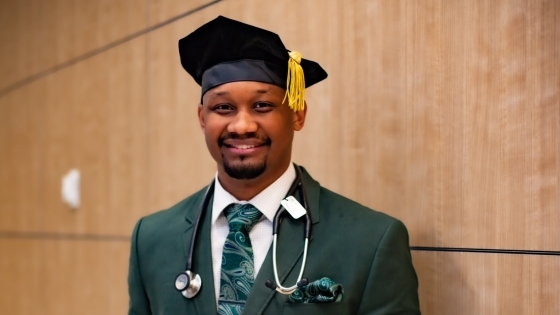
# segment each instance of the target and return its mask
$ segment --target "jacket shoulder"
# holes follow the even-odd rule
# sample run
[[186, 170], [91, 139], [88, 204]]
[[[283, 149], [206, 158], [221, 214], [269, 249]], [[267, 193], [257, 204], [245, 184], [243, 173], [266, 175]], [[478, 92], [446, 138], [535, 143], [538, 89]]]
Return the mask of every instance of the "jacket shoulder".
[[330, 217], [334, 216], [341, 217], [347, 217], [356, 223], [364, 224], [368, 225], [373, 223], [377, 226], [385, 226], [387, 227], [399, 220], [382, 212], [372, 209], [346, 197], [332, 191], [322, 186], [320, 188], [320, 206], [323, 210], [321, 212], [321, 217], [326, 216]]
[[186, 217], [195, 217], [198, 209], [206, 191], [208, 186], [207, 186], [202, 189], [187, 197], [171, 207], [148, 215], [140, 219], [137, 225], [141, 223], [143, 232], [156, 232], [164, 227], [166, 230], [177, 225], [183, 226], [181, 222], [184, 222]]

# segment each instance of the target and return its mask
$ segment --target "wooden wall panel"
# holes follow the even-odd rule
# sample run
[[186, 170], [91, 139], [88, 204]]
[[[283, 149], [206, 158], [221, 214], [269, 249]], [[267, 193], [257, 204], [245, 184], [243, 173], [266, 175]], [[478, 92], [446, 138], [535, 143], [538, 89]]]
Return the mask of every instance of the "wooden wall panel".
[[[367, 70], [368, 89], [356, 89], [342, 78], [335, 79], [343, 84], [337, 89], [368, 95], [360, 117], [340, 115], [340, 122], [332, 121], [330, 128], [357, 135], [357, 147], [363, 148], [363, 156], [353, 153], [351, 144], [342, 151], [319, 138], [318, 147], [327, 152], [344, 152], [339, 161], [334, 163], [325, 182], [330, 187], [340, 172], [351, 173], [354, 165], [363, 170], [343, 182], [358, 182], [358, 188], [343, 193], [370, 206], [403, 219], [411, 231], [412, 244], [432, 246], [549, 249], [560, 249], [558, 230], [560, 215], [556, 210], [560, 204], [558, 177], [560, 173], [559, 154], [560, 103], [557, 41], [560, 36], [557, 20], [557, 1], [476, 1], [380, 1], [364, 1], [354, 9], [368, 11], [367, 35], [368, 46], [358, 58]], [[356, 128], [344, 124], [346, 120], [354, 121]], [[527, 231], [525, 235], [516, 236], [513, 231]], [[356, 28], [356, 36], [360, 35], [362, 25]], [[547, 231], [541, 234], [528, 232], [535, 230]], [[336, 23], [324, 18], [336, 29]]]
[[154, 25], [160, 23], [198, 8], [200, 7], [220, 1], [221, 0], [200, 0], [178, 1], [152, 0], [148, 0], [149, 24]]
[[560, 272], [560, 259], [556, 256], [519, 255], [437, 252], [422, 252], [414, 251], [412, 256], [416, 271], [419, 277], [420, 286], [419, 290], [420, 296], [421, 310], [423, 314], [438, 315], [465, 315], [524, 314], [528, 315], [539, 314], [553, 315], [560, 313]]
[[[548, 68], [558, 69], [558, 49], [555, 44], [560, 36], [556, 15], [559, 11], [552, 1], [500, 1], [488, 2], [434, 1], [428, 2], [418, 1], [405, 8], [403, 18], [414, 23], [410, 29], [412, 41], [406, 43], [413, 55], [407, 58], [407, 112], [411, 114], [403, 124], [411, 130], [406, 139], [406, 168], [414, 172], [426, 171], [415, 179], [406, 174], [403, 203], [392, 205], [414, 217], [420, 204], [421, 222], [409, 224], [413, 235], [423, 234], [414, 244], [465, 247], [485, 247], [556, 250], [560, 247], [558, 230], [560, 215], [556, 210], [560, 204], [558, 177], [560, 173], [559, 155], [560, 101], [560, 72]], [[552, 88], [547, 81], [554, 82], [556, 88]]]
[[177, 45], [178, 40], [208, 21], [216, 17], [216, 11], [220, 11], [229, 5], [228, 1], [224, 1], [204, 10], [148, 34], [150, 46], [149, 57], [149, 123], [150, 127], [149, 146], [149, 154], [150, 167], [149, 171], [150, 211], [156, 211], [171, 206], [209, 183], [215, 174], [216, 168], [215, 163], [207, 151], [203, 134], [198, 124], [197, 107], [200, 101], [200, 88], [182, 68], [180, 64]]
[[[126, 242], [66, 240], [41, 241], [45, 251], [45, 258], [42, 263], [45, 280], [40, 287], [44, 302], [40, 304], [42, 314], [54, 315], [69, 314], [97, 315], [102, 314], [125, 314], [128, 307], [127, 279], [128, 269], [128, 260], [130, 244]], [[32, 303], [37, 307], [39, 304]]]
[[43, 60], [39, 47], [42, 45], [41, 37], [42, 33], [41, 22], [41, 0], [23, 0], [21, 1], [4, 1], [0, 2], [0, 43], [3, 43], [0, 47], [0, 92], [8, 86], [37, 72], [44, 69]]
[[[560, 250], [560, 22], [560, 1], [550, 0], [409, 0], [297, 1], [224, 0], [142, 36], [70, 65], [0, 97], [0, 233], [0, 260], [0, 293], [0, 313], [29, 314], [31, 305], [47, 305], [47, 314], [122, 313], [126, 307], [126, 292], [125, 275], [128, 244], [103, 235], [129, 236], [133, 224], [140, 216], [172, 205], [209, 182], [216, 168], [207, 150], [195, 114], [201, 90], [180, 67], [176, 40], [220, 14], [278, 32], [289, 49], [299, 50], [304, 57], [320, 62], [330, 74], [328, 80], [308, 90], [309, 113], [305, 128], [296, 135], [293, 160], [305, 166], [323, 185], [369, 206], [402, 219], [409, 228], [412, 245], [551, 250]], [[0, 69], [0, 89], [50, 67], [61, 64], [135, 32], [177, 16], [210, 1], [165, 2], [161, 1], [54, 1], [47, 6], [33, 0], [0, 5]], [[423, 314], [559, 314], [558, 258], [550, 256], [412, 252], [419, 279]], [[82, 171], [82, 208], [74, 213], [60, 201], [60, 176], [75, 166]], [[49, 233], [96, 234], [99, 241], [46, 240], [12, 239], [32, 231]], [[46, 296], [43, 287], [28, 289], [35, 279], [48, 284]], [[39, 269], [32, 263], [40, 259], [45, 265]], [[30, 237], [53, 237], [35, 233]]]
[[[559, 156], [560, 103], [558, 61], [558, 43], [557, 2], [547, 1], [488, 2], [438, 1], [380, 1], [360, 1], [352, 8], [328, 8], [317, 5], [309, 36], [321, 38], [323, 32], [329, 35], [315, 43], [324, 54], [318, 59], [331, 74], [325, 85], [325, 96], [320, 101], [320, 121], [315, 125], [311, 102], [305, 140], [298, 139], [294, 156], [327, 186], [365, 204], [403, 219], [411, 231], [412, 244], [438, 246], [546, 249], [559, 249], [560, 214], [555, 210], [560, 204], [558, 176], [560, 171]], [[352, 78], [363, 78], [364, 72], [366, 68], [366, 86]], [[360, 19], [360, 10], [368, 13], [368, 19]], [[354, 31], [348, 31], [347, 25], [355, 21]], [[515, 231], [528, 231], [526, 235], [511, 235]], [[367, 46], [362, 48], [364, 35], [367, 39]], [[332, 49], [338, 42], [343, 48]], [[500, 18], [496, 21], [495, 12], [500, 12]], [[539, 229], [543, 234], [528, 232]]]
[[[46, 79], [45, 156], [46, 183], [45, 192], [45, 230], [51, 232], [124, 235], [130, 235], [134, 224], [138, 218], [147, 212], [147, 158], [146, 57], [146, 45], [145, 36], [134, 40], [60, 71]], [[79, 210], [73, 211], [62, 202], [60, 195], [60, 179], [72, 168], [80, 169], [82, 178], [81, 184], [82, 204]]]
[[44, 92], [44, 82], [35, 82], [20, 89], [0, 99], [0, 231], [11, 231], [15, 232], [38, 231], [42, 229], [43, 210], [42, 197], [41, 193], [44, 188], [44, 178], [42, 157], [44, 150], [44, 142], [41, 136], [44, 129], [43, 119], [45, 112], [42, 102], [42, 96]]
[[55, 66], [87, 53], [139, 31], [147, 28], [147, 10], [146, 1], [126, 0], [102, 0], [98, 1], [76, 0], [54, 0], [43, 6], [44, 35], [41, 51], [45, 58], [44, 63], [49, 67]]
[[[554, 250], [560, 248], [560, 214], [553, 210], [559, 207], [560, 106], [558, 54], [560, 33], [557, 21], [558, 3], [550, 0], [486, 1], [403, 1], [363, 0], [352, 3], [338, 1], [326, 6], [319, 1], [307, 1], [295, 11], [291, 2], [231, 1], [217, 4], [150, 34], [152, 70], [155, 85], [149, 104], [182, 104], [197, 101], [197, 88], [177, 64], [176, 40], [220, 13], [279, 33], [287, 46], [322, 64], [331, 75], [326, 81], [310, 89], [308, 94], [309, 114], [305, 129], [296, 135], [294, 161], [306, 166], [324, 185], [364, 204], [402, 219], [410, 228], [412, 245], [433, 246], [503, 248]], [[169, 123], [168, 117], [176, 113], [183, 118], [184, 109], [174, 110], [161, 108], [151, 123], [155, 132], [151, 140], [152, 151], [169, 159], [153, 156], [149, 159], [157, 164], [152, 169], [153, 185], [151, 205], [168, 205], [201, 184], [188, 180], [198, 174], [206, 178], [210, 168], [206, 153], [191, 150], [205, 150], [195, 120]], [[181, 134], [191, 137], [188, 151], [164, 140]], [[185, 166], [182, 161], [200, 166], [202, 173], [196, 173], [195, 166]], [[285, 17], [282, 23], [276, 23], [277, 14]]]
[[0, 238], [0, 314], [7, 314], [21, 315], [26, 314], [36, 314], [38, 310], [37, 307], [45, 304], [44, 294], [44, 289], [46, 277], [41, 268], [44, 256], [44, 252], [41, 247], [40, 241], [35, 240], [17, 239], [8, 239]]

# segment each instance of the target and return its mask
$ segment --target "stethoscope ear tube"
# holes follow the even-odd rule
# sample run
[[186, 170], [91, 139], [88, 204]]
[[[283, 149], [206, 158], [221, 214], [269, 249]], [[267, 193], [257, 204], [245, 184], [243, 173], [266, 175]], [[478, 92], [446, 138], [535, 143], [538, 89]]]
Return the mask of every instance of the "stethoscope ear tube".
[[302, 278], [306, 263], [309, 241], [311, 234], [311, 224], [312, 224], [309, 212], [309, 206], [307, 200], [307, 196], [300, 167], [295, 166], [297, 176], [295, 181], [288, 191], [288, 196], [293, 195], [299, 187], [299, 196], [306, 210], [305, 217], [305, 239], [302, 264], [299, 275], [298, 276], [296, 285], [285, 287], [281, 285], [278, 275], [276, 252], [277, 250], [277, 236], [279, 231], [279, 227], [283, 216], [287, 210], [281, 205], [274, 218], [273, 227], [273, 268], [276, 283], [270, 280], [266, 280], [265, 286], [282, 294], [289, 295], [293, 293], [298, 288], [307, 285], [309, 282], [307, 278]]
[[289, 295], [296, 291], [297, 288], [307, 285], [309, 281], [307, 278], [303, 278], [302, 279], [306, 263], [308, 249], [308, 245], [309, 241], [308, 238], [305, 239], [302, 264], [299, 275], [298, 276], [296, 285], [291, 286], [287, 287], [282, 286], [278, 276], [278, 271], [276, 262], [277, 234], [275, 234], [273, 241], [273, 267], [275, 279], [275, 283], [268, 279], [265, 284], [268, 287], [282, 294]]

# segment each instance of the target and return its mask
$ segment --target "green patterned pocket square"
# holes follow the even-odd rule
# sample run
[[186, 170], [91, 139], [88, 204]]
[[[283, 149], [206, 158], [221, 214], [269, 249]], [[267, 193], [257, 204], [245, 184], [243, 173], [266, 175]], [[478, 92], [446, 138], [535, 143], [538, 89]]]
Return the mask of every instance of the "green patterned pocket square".
[[338, 284], [326, 277], [320, 279], [298, 288], [288, 298], [290, 303], [314, 303], [337, 302], [342, 301], [343, 295], [343, 288], [341, 284]]

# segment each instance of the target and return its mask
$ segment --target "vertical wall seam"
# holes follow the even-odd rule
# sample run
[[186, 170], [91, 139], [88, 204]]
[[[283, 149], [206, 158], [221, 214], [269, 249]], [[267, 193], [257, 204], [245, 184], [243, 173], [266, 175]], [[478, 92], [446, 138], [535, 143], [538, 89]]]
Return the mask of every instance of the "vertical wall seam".
[[[146, 193], [146, 209], [144, 209], [148, 215], [151, 203], [151, 165], [150, 151], [151, 153], [151, 143], [150, 139], [151, 129], [151, 98], [150, 100], [151, 92], [150, 67], [150, 43], [151, 31], [146, 34], [145, 47], [145, 100], [146, 112], [145, 123], [145, 155], [146, 159], [145, 162], [146, 180], [144, 184]], [[150, 19], [150, 1], [146, 0], [146, 25], [149, 25]]]

